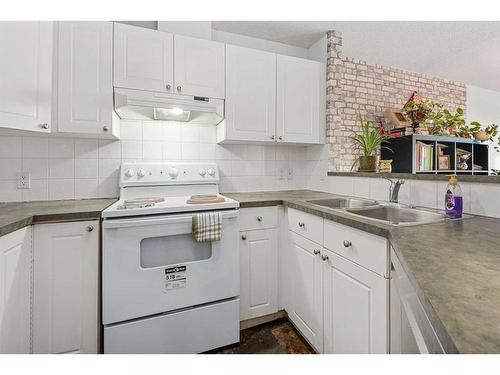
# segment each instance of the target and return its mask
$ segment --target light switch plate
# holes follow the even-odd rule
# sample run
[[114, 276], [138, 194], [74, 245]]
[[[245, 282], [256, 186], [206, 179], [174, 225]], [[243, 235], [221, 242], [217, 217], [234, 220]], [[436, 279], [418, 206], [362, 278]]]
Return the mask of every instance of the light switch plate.
[[28, 172], [19, 172], [21, 173], [17, 173], [17, 188], [20, 189], [30, 189], [31, 187], [31, 180], [30, 173]]
[[289, 167], [291, 168], [288, 168], [287, 174], [287, 178], [288, 180], [292, 180], [293, 178], [293, 168]]

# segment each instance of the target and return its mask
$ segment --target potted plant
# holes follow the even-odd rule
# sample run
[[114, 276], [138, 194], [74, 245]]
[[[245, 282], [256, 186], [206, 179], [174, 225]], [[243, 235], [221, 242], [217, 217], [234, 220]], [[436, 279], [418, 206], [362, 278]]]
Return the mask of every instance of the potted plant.
[[411, 119], [414, 131], [419, 125], [426, 117], [427, 113], [429, 112], [429, 108], [424, 100], [417, 91], [414, 91], [406, 103], [403, 107], [403, 111], [409, 119]]
[[474, 122], [470, 124], [476, 124], [477, 128], [477, 130], [474, 134], [474, 138], [477, 140], [482, 141], [487, 141], [489, 140], [494, 141], [498, 133], [498, 127], [496, 124], [492, 124], [483, 129], [481, 129], [481, 125], [479, 122], [475, 121]]
[[361, 125], [361, 133], [354, 133], [350, 138], [354, 142], [357, 152], [362, 154], [354, 161], [351, 171], [357, 163], [359, 163], [359, 167], [358, 171], [363, 172], [376, 172], [377, 161], [375, 153], [379, 147], [384, 147], [391, 150], [382, 144], [387, 142], [387, 135], [381, 133], [381, 129], [374, 127], [372, 121], [365, 120], [358, 114]]

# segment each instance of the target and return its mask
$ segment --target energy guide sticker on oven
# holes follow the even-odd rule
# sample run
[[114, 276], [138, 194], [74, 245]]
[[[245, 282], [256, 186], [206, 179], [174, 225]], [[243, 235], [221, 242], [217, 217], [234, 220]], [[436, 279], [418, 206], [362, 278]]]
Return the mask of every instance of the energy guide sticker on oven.
[[183, 266], [178, 266], [167, 268], [165, 270], [165, 285], [164, 289], [165, 291], [184, 288], [186, 287], [186, 266], [182, 265]]

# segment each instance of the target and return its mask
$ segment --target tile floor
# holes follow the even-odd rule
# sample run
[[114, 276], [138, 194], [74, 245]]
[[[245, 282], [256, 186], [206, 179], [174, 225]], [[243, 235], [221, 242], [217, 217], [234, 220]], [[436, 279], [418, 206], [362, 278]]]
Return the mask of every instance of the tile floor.
[[243, 330], [240, 334], [240, 343], [209, 352], [211, 354], [314, 354], [314, 351], [287, 319], [283, 318], [278, 320]]

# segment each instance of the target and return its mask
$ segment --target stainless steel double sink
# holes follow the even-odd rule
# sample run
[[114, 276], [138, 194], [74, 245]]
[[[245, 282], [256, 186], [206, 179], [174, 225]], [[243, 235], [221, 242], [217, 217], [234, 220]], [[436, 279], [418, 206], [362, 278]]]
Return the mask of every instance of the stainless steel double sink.
[[413, 208], [398, 204], [379, 202], [374, 200], [348, 197], [335, 197], [337, 198], [309, 200], [306, 202], [324, 207], [343, 211], [353, 215], [395, 226], [406, 225], [414, 225], [432, 223], [438, 222], [444, 220], [444, 215], [422, 209]]

